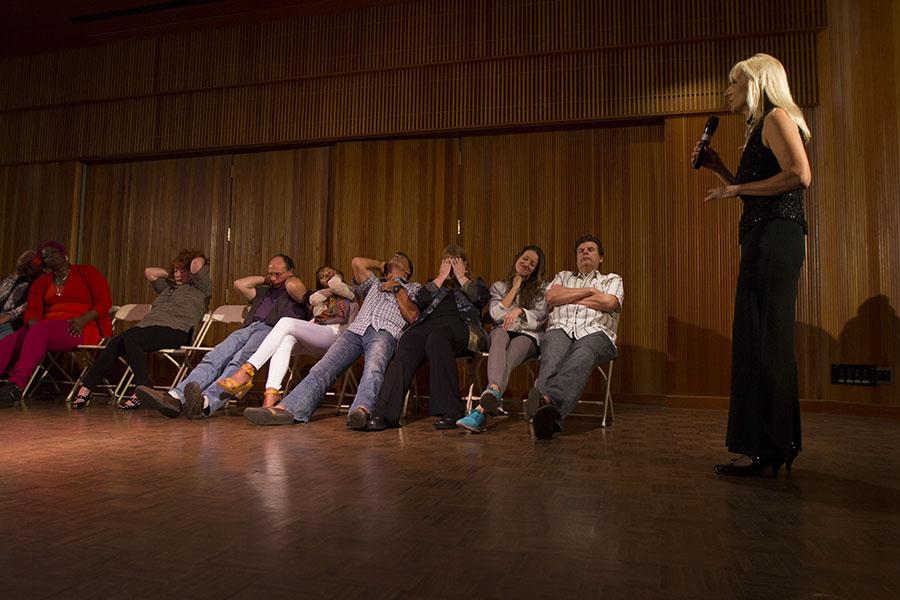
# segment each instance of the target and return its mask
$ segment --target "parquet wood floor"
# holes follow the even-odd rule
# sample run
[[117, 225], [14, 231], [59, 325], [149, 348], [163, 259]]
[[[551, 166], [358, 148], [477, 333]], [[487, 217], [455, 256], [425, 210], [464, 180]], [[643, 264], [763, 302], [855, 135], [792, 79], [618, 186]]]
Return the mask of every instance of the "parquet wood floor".
[[598, 419], [572, 419], [563, 438], [549, 442], [534, 441], [520, 418], [493, 419], [489, 433], [434, 432], [427, 417], [382, 434], [348, 432], [343, 419], [324, 414], [307, 425], [271, 428], [252, 427], [236, 414], [222, 414], [206, 421], [170, 420], [152, 412], [123, 413], [101, 404], [72, 413], [59, 402], [36, 401], [29, 408], [0, 411], [0, 598], [522, 598], [725, 599], [900, 599], [900, 422], [805, 414], [806, 450], [796, 462], [793, 479], [730, 479], [714, 476], [711, 464], [724, 458], [725, 412], [619, 405], [613, 427], [601, 430]]

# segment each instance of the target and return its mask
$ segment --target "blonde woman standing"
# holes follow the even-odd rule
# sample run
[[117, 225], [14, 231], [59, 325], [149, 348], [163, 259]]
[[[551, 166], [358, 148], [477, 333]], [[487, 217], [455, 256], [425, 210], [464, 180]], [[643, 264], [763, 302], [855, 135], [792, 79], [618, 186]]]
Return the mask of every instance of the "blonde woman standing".
[[805, 253], [806, 223], [803, 204], [804, 191], [811, 183], [811, 172], [805, 148], [811, 134], [799, 108], [793, 101], [783, 65], [771, 55], [759, 54], [735, 64], [730, 73], [730, 84], [724, 95], [732, 112], [743, 114], [747, 123], [746, 139], [737, 172], [732, 174], [713, 149], [696, 147], [693, 155], [703, 152], [703, 166], [713, 171], [725, 185], [709, 191], [706, 201], [740, 197], [744, 205], [739, 227], [741, 256], [734, 311], [731, 395], [726, 445], [738, 457], [715, 467], [720, 474], [735, 475], [777, 474], [783, 463], [788, 472], [801, 447], [797, 370], [794, 352], [795, 309], [799, 276]]

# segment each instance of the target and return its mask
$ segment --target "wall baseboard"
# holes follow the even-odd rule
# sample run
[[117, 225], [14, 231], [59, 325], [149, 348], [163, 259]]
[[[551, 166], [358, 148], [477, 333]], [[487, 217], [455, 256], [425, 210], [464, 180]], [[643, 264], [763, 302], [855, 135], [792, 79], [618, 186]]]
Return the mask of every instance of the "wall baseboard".
[[[729, 398], [721, 396], [655, 395], [647, 394], [615, 394], [613, 398], [614, 403], [659, 406], [675, 408], [708, 409], [728, 410]], [[800, 399], [801, 411], [807, 413], [822, 413], [839, 415], [877, 417], [900, 419], [900, 406], [854, 403], [815, 399]], [[585, 400], [600, 401], [602, 396], [595, 394], [587, 394]]]

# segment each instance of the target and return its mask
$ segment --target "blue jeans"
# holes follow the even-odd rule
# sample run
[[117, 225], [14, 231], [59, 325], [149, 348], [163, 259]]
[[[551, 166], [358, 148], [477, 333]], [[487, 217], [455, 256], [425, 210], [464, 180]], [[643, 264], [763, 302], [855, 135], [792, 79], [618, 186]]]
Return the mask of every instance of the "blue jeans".
[[3, 323], [5, 324], [0, 324], [0, 339], [1, 339], [14, 332], [13, 326], [8, 323]]
[[213, 413], [225, 404], [222, 395], [225, 391], [216, 384], [219, 379], [228, 375], [237, 370], [254, 353], [271, 330], [271, 326], [257, 321], [234, 332], [213, 348], [180, 384], [170, 392], [184, 403], [184, 390], [188, 383], [198, 383], [209, 403], [209, 414]]
[[397, 341], [391, 334], [384, 330], [376, 330], [370, 325], [362, 336], [349, 331], [342, 332], [326, 353], [312, 368], [309, 373], [282, 401], [279, 406], [291, 412], [297, 422], [308, 422], [310, 417], [321, 401], [328, 389], [346, 369], [352, 365], [361, 355], [365, 355], [364, 368], [351, 410], [362, 407], [371, 412], [384, 378], [384, 374], [396, 347]]

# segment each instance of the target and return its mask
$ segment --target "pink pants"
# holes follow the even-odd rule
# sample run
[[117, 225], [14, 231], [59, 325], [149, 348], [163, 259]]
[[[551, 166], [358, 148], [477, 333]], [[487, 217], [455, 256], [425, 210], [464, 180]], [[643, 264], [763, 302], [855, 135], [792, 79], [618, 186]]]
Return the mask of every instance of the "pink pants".
[[43, 360], [47, 352], [64, 352], [74, 350], [81, 342], [83, 336], [73, 337], [68, 332], [70, 322], [63, 320], [43, 320], [22, 328], [0, 340], [0, 374], [9, 372], [8, 380], [24, 390], [34, 370]]

